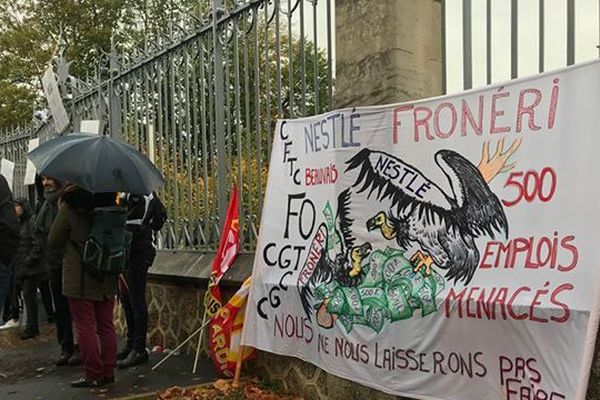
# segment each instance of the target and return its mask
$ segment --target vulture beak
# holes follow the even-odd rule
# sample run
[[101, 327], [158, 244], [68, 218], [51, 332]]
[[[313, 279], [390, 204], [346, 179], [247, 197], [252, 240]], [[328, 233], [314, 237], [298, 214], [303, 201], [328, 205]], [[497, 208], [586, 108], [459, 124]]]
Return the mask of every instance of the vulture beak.
[[378, 228], [387, 220], [387, 216], [384, 212], [380, 212], [374, 216], [367, 221], [366, 224], [368, 231], [372, 231]]
[[368, 231], [372, 231], [376, 229], [377, 227], [376, 223], [375, 222], [375, 217], [372, 217], [367, 221], [366, 226]]
[[370, 243], [364, 243], [364, 244], [360, 246], [360, 253], [362, 257], [363, 257], [367, 256], [372, 249], [372, 247]]

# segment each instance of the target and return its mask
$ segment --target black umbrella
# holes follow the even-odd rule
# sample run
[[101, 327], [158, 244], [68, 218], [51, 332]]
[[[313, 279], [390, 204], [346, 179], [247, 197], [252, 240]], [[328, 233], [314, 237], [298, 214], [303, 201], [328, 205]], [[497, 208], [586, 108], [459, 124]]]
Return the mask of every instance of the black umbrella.
[[120, 191], [138, 194], [147, 194], [164, 185], [164, 181], [161, 173], [144, 155], [131, 146], [110, 137], [97, 135], [83, 134], [72, 134], [56, 138], [44, 143], [29, 153], [28, 157], [36, 167], [40, 175], [53, 177], [62, 180], [72, 182], [93, 193], [112, 192]]

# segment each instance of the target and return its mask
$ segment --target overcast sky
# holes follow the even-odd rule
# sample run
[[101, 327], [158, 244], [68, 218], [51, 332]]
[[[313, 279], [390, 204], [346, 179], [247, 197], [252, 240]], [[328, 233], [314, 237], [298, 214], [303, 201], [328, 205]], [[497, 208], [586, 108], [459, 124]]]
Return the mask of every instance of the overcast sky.
[[[518, 65], [519, 77], [538, 73], [538, 45], [539, 41], [538, 0], [518, 0], [519, 26], [519, 46]], [[510, 0], [492, 0], [492, 81], [496, 82], [510, 79]], [[545, 71], [566, 66], [566, 10], [567, 0], [545, 0]], [[447, 46], [447, 89], [448, 93], [460, 91], [463, 87], [462, 16], [462, 0], [446, 0], [447, 30], [446, 42]], [[598, 0], [576, 0], [575, 25], [575, 54], [576, 62], [586, 61], [598, 57], [598, 39], [599, 35], [598, 16]], [[472, 0], [473, 42], [473, 87], [478, 87], [486, 84], [486, 0]]]
[[[545, 0], [545, 70], [552, 70], [566, 66], [566, 51], [567, 0]], [[462, 0], [446, 0], [446, 13], [447, 83], [447, 93], [461, 91], [463, 87], [462, 14]], [[492, 0], [492, 83], [510, 79], [510, 11], [511, 0]], [[519, 30], [519, 76], [524, 77], [538, 72], [538, 8], [539, 0], [518, 0]], [[586, 61], [598, 57], [599, 27], [599, 15], [598, 0], [576, 0], [575, 27], [576, 48], [575, 52], [576, 62]], [[486, 80], [486, 0], [472, 0], [473, 80], [473, 87], [485, 86]], [[317, 22], [319, 47], [326, 48], [327, 32], [327, 0], [318, 0], [317, 5]], [[313, 8], [309, 1], [305, 1], [305, 34], [310, 41], [313, 37]], [[299, 35], [299, 9], [294, 12], [294, 29]], [[335, 26], [335, 0], [330, 0], [332, 11], [332, 26]], [[333, 39], [333, 53], [335, 58], [335, 35]], [[282, 0], [282, 7], [287, 9], [287, 2]]]

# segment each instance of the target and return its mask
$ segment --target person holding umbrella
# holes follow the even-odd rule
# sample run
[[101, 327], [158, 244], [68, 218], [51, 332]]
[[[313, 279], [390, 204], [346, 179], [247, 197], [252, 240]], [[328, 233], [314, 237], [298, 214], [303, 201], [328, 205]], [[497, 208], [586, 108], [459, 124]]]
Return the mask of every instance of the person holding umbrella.
[[[114, 369], [116, 365], [116, 335], [111, 321], [118, 274], [123, 272], [128, 253], [125, 242], [127, 213], [126, 209], [117, 210], [111, 206], [110, 210], [98, 208], [116, 200], [116, 192], [149, 194], [165, 184], [162, 175], [145, 156], [132, 147], [108, 136], [72, 134], [57, 138], [42, 144], [27, 155], [41, 174], [51, 175], [72, 183], [64, 192], [58, 214], [48, 239], [48, 246], [56, 249], [65, 248], [63, 271], [64, 277], [63, 293], [68, 297], [76, 328], [85, 374], [83, 378], [71, 384], [75, 387], [97, 387], [114, 381]], [[105, 234], [108, 225], [115, 229], [112, 235]]]
[[65, 189], [61, 196], [61, 200], [57, 216], [48, 236], [48, 248], [64, 251], [63, 262], [63, 294], [67, 297], [77, 334], [85, 376], [70, 384], [74, 387], [97, 387], [114, 382], [114, 370], [116, 366], [117, 340], [113, 320], [113, 311], [115, 298], [117, 291], [117, 276], [94, 276], [86, 268], [83, 256], [85, 252], [85, 244], [93, 228], [92, 214], [95, 208], [114, 205], [114, 194], [96, 195], [71, 183]]

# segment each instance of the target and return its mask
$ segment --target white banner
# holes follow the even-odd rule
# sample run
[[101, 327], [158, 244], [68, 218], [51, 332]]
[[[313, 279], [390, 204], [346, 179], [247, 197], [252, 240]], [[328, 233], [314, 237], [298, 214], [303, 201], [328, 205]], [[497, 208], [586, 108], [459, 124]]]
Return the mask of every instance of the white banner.
[[152, 124], [148, 124], [148, 128], [147, 129], [148, 135], [147, 139], [148, 143], [148, 153], [147, 155], [149, 159], [152, 163], [156, 165], [155, 158], [155, 138], [154, 125]]
[[44, 91], [55, 125], [56, 133], [60, 134], [70, 125], [69, 117], [63, 104], [52, 66], [48, 66], [42, 78], [42, 84]]
[[100, 132], [100, 120], [82, 120], [80, 123], [80, 133], [99, 134]]
[[584, 399], [597, 329], [599, 301], [600, 186], [594, 180], [600, 145], [600, 63], [595, 62], [479, 90], [412, 103], [341, 110], [303, 119], [279, 121], [275, 133], [243, 343], [270, 352], [301, 358], [331, 373], [389, 393], [419, 399], [479, 400], [484, 399]]
[[14, 162], [11, 161], [3, 158], [4, 159], [0, 159], [0, 174], [2, 174], [6, 180], [9, 187], [11, 191], [13, 190], [14, 170], [15, 166]]
[[[26, 169], [24, 179], [24, 185], [31, 185], [35, 184], [35, 179], [36, 169], [34, 164], [28, 158], [26, 164]], [[32, 151], [39, 146], [39, 138], [35, 138], [28, 141], [28, 152]]]

